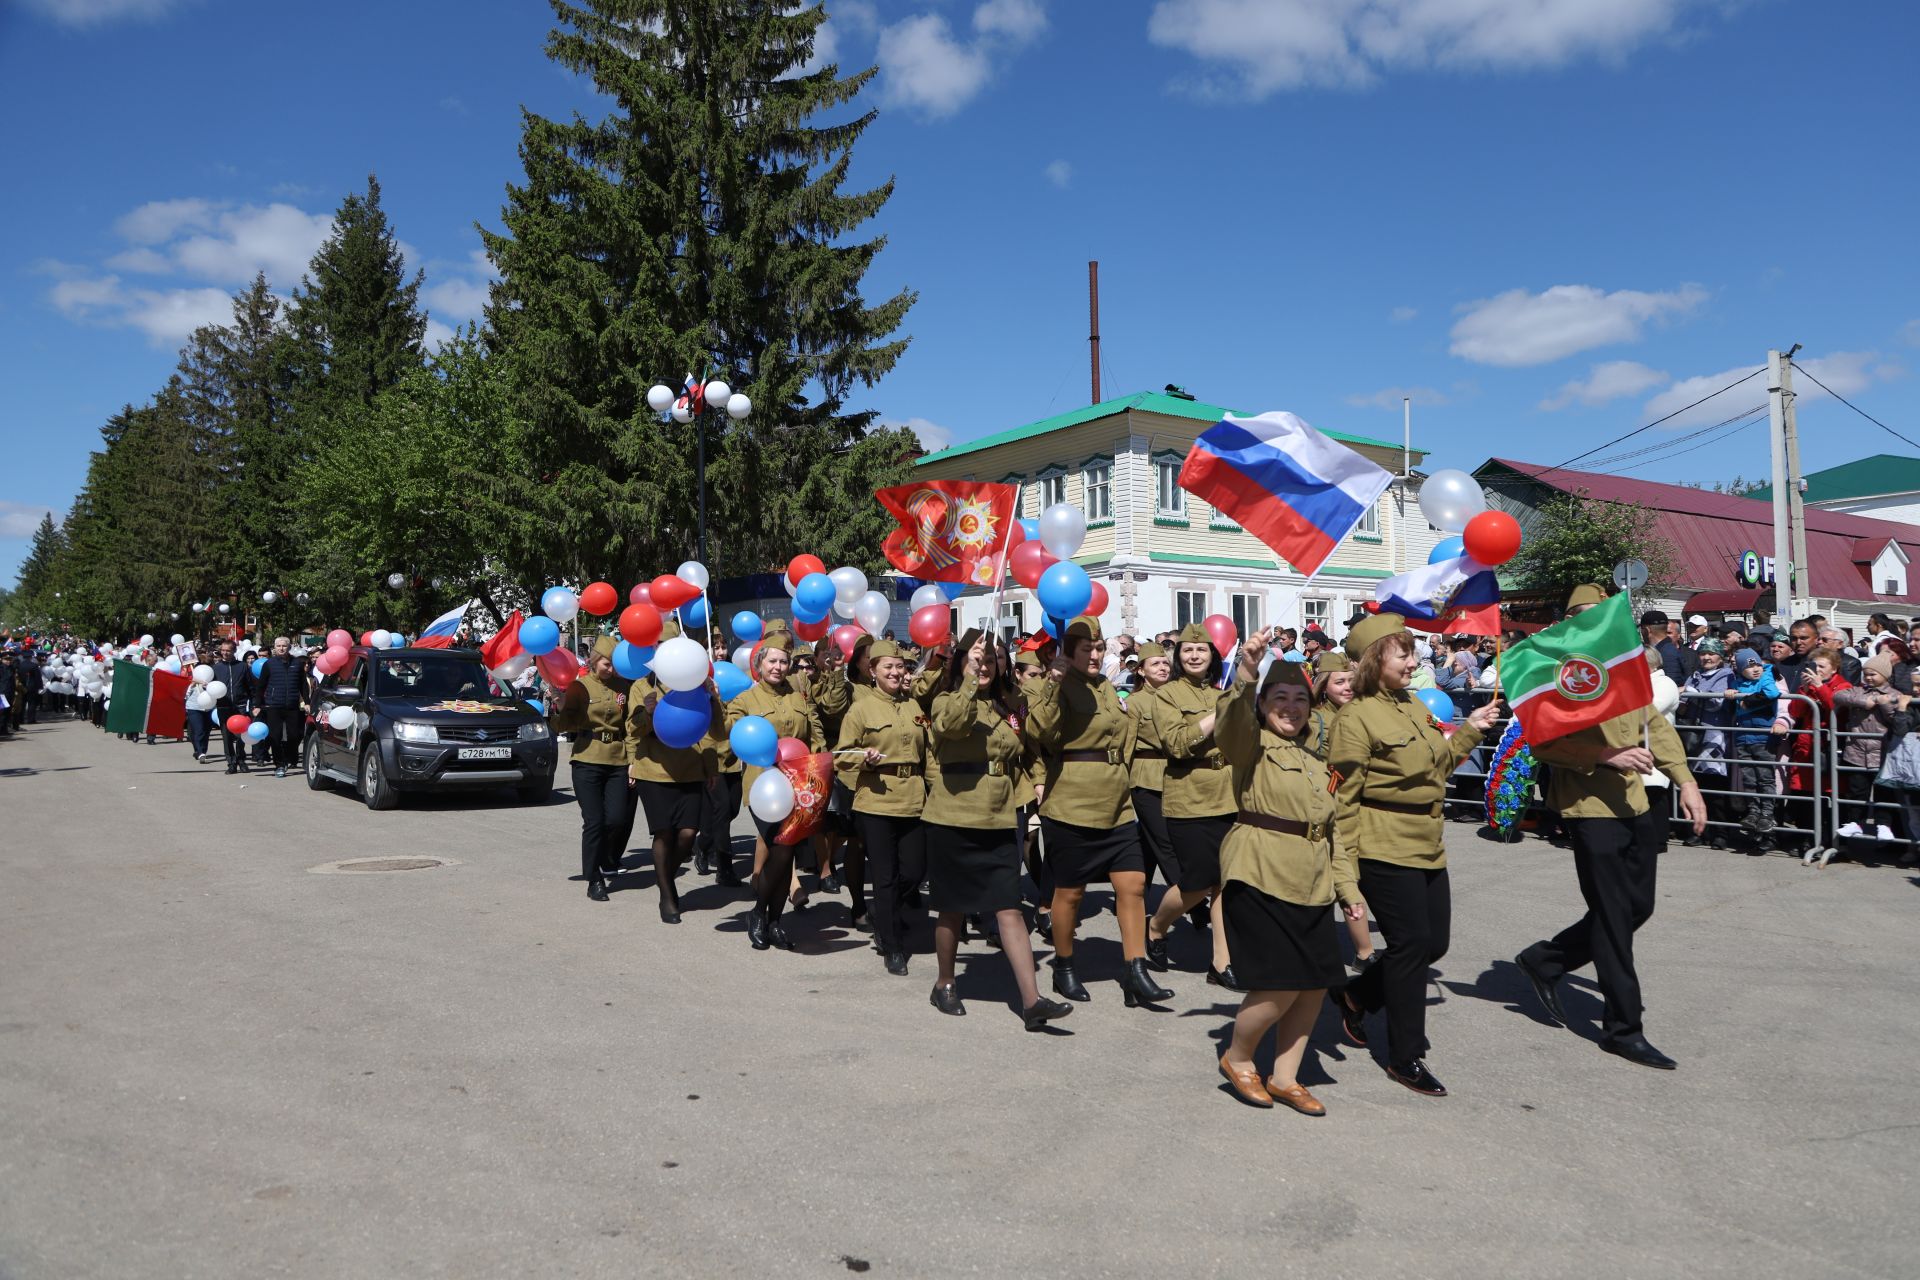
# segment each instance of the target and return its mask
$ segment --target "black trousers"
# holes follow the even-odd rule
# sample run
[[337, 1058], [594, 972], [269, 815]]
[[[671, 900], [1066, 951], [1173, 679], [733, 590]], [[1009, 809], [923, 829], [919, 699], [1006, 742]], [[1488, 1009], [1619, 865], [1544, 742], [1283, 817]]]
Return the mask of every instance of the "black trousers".
[[912, 921], [908, 900], [925, 878], [926, 866], [924, 832], [919, 817], [898, 817], [854, 812], [855, 827], [863, 841], [867, 871], [874, 889], [870, 907], [876, 943], [883, 952], [904, 952]]
[[244, 708], [236, 705], [223, 705], [215, 707], [214, 718], [219, 727], [222, 738], [225, 761], [230, 767], [246, 763], [249, 745], [243, 736], [232, 733], [226, 726], [227, 720], [236, 714], [245, 714]]
[[262, 710], [261, 717], [269, 729], [267, 743], [271, 750], [272, 762], [276, 768], [289, 768], [295, 766], [304, 735], [304, 714], [298, 705], [285, 707], [268, 706]]
[[1386, 1009], [1390, 1066], [1403, 1069], [1426, 1055], [1429, 1045], [1425, 1032], [1427, 969], [1445, 955], [1450, 945], [1451, 904], [1448, 871], [1402, 866], [1362, 857], [1359, 861], [1359, 888], [1384, 937], [1386, 949], [1376, 962], [1348, 986], [1349, 995], [1366, 1011]]
[[637, 790], [628, 785], [626, 765], [594, 763], [570, 762], [573, 789], [582, 820], [581, 871], [584, 879], [599, 879], [619, 868], [629, 842], [636, 814]]
[[212, 712], [189, 709], [185, 714], [188, 737], [196, 757], [207, 755], [212, 725]]
[[1633, 958], [1633, 933], [1654, 914], [1658, 847], [1646, 823], [1609, 818], [1567, 819], [1580, 889], [1588, 909], [1581, 919], [1550, 939], [1537, 942], [1523, 953], [1525, 961], [1550, 983], [1591, 962], [1604, 999], [1603, 1037], [1616, 1042], [1638, 1038], [1643, 1031], [1641, 990]]
[[1180, 871], [1163, 813], [1163, 792], [1134, 787], [1132, 794], [1142, 847], [1147, 857], [1147, 884], [1151, 884], [1156, 867], [1165, 885], [1178, 888]]
[[713, 853], [724, 858], [731, 855], [731, 827], [742, 807], [743, 791], [743, 772], [721, 774], [709, 780], [705, 792], [702, 829], [699, 836], [700, 843]]

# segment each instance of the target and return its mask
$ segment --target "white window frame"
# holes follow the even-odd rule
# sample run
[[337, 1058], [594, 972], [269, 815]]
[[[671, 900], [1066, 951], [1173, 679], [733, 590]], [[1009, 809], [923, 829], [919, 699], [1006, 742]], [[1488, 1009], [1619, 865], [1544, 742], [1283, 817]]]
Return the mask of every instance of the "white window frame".
[[1054, 466], [1042, 471], [1036, 479], [1036, 490], [1039, 508], [1044, 511], [1049, 506], [1066, 503], [1066, 471], [1064, 467]]
[[[1089, 523], [1113, 520], [1112, 493], [1114, 466], [1112, 458], [1103, 456], [1090, 459], [1081, 466], [1083, 491], [1082, 510]], [[1100, 510], [1095, 509], [1095, 494], [1100, 498]]]
[[1187, 519], [1189, 514], [1186, 502], [1186, 492], [1178, 485], [1178, 477], [1183, 460], [1176, 455], [1166, 454], [1153, 459], [1156, 494], [1155, 508], [1157, 516], [1170, 519]]
[[1250, 592], [1229, 592], [1229, 615], [1234, 622], [1239, 634], [1243, 638], [1258, 631], [1265, 625], [1263, 596]]
[[1358, 536], [1377, 537], [1381, 536], [1380, 505], [1377, 500], [1362, 513], [1361, 518], [1354, 531]]
[[[1203, 589], [1174, 589], [1174, 614], [1176, 631], [1188, 625], [1201, 622], [1207, 617], [1210, 604], [1210, 593]], [[1192, 606], [1197, 601], [1197, 612]], [[1183, 612], [1189, 615], [1183, 618]]]
[[1310, 625], [1317, 624], [1322, 631], [1328, 631], [1332, 609], [1330, 599], [1326, 597], [1302, 597], [1300, 601], [1301, 629], [1306, 630]]

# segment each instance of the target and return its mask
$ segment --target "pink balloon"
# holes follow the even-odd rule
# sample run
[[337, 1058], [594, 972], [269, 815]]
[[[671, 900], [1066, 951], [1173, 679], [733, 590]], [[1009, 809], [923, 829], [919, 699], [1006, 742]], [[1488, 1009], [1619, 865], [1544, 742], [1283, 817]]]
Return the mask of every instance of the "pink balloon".
[[352, 635], [346, 629], [336, 628], [328, 633], [326, 640], [326, 647], [330, 649], [349, 649], [353, 643]]

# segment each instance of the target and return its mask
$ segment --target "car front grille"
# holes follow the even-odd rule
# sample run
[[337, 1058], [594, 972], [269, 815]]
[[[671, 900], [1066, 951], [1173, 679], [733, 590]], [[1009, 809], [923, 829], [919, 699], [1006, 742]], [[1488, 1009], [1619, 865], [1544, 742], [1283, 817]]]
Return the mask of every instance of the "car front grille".
[[442, 725], [438, 727], [439, 740], [444, 744], [511, 745], [518, 739], [518, 725], [485, 727], [451, 726]]

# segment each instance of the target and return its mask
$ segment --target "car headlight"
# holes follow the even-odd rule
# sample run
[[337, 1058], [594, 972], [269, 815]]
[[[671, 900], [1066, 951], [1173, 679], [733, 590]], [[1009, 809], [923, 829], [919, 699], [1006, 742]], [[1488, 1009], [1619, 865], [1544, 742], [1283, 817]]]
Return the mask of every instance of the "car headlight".
[[522, 725], [519, 729], [518, 737], [520, 741], [538, 741], [548, 739], [551, 735], [549, 727], [544, 721], [534, 721]]
[[394, 724], [394, 736], [401, 741], [426, 744], [436, 744], [440, 741], [437, 727], [429, 723], [399, 721]]

